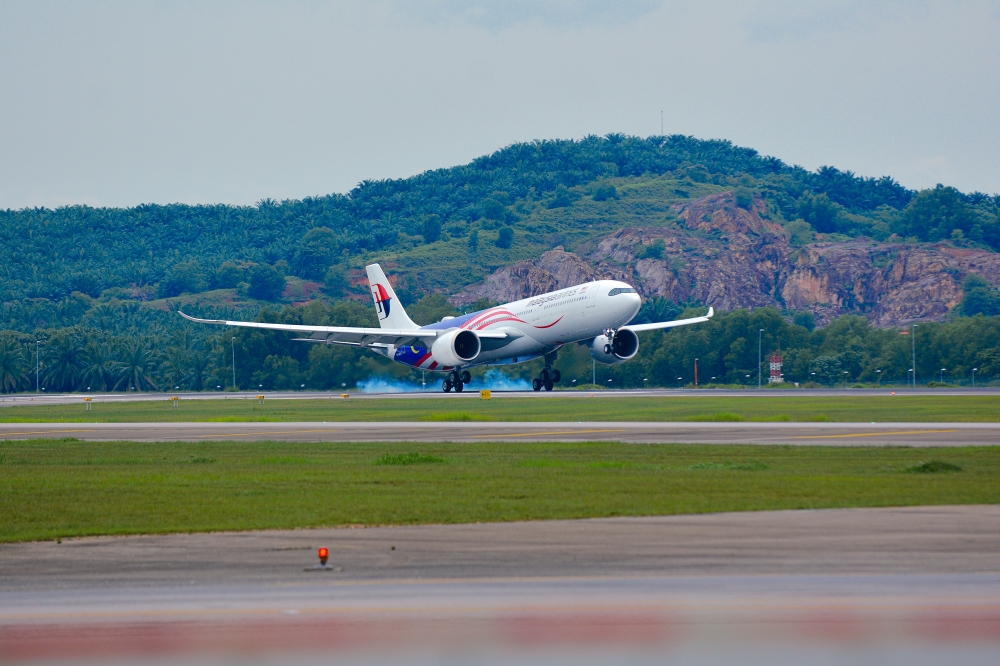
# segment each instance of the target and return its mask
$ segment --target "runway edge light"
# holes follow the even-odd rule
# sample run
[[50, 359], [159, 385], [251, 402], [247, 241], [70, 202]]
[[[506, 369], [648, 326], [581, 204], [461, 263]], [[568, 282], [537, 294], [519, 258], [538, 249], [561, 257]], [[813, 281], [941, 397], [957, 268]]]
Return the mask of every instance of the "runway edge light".
[[321, 565], [326, 565], [328, 558], [328, 550], [325, 546], [318, 549], [318, 555]]

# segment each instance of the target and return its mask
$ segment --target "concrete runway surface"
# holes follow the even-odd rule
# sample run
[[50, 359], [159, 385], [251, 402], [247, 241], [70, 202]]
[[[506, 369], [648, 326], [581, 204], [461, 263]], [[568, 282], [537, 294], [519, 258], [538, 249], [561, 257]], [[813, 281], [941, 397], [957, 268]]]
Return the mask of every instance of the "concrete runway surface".
[[0, 440], [68, 437], [96, 441], [121, 440], [148, 441], [274, 440], [287, 441], [425, 441], [439, 442], [512, 441], [619, 441], [627, 443], [652, 443], [767, 444], [843, 446], [992, 446], [1000, 444], [1000, 423], [888, 423], [640, 422], [299, 422], [222, 423], [183, 422], [179, 423], [0, 423]]
[[[0, 662], [9, 663], [329, 663], [765, 663], [994, 664], [1000, 662], [1000, 506], [968, 506], [741, 513], [563, 521], [100, 538], [0, 545]], [[318, 545], [330, 548], [333, 571], [310, 571]]]
[[[659, 397], [744, 397], [748, 398], [793, 397], [889, 396], [894, 394], [909, 396], [995, 396], [1000, 395], [1000, 388], [924, 388], [889, 387], [876, 389], [772, 389], [762, 390], [751, 388], [741, 390], [721, 389], [640, 389], [604, 390], [596, 392], [577, 390], [560, 390], [549, 392], [492, 391], [492, 397], [499, 399], [514, 397], [531, 397], [540, 399], [563, 398], [589, 398], [592, 394], [604, 398]], [[0, 407], [55, 404], [82, 404], [83, 398], [88, 397], [97, 402], [165, 401], [176, 395], [182, 400], [213, 400], [217, 399], [252, 400], [262, 394], [269, 400], [339, 399], [342, 393], [338, 391], [252, 391], [245, 392], [100, 393], [41, 394], [19, 394], [0, 397]], [[424, 392], [362, 393], [350, 390], [350, 400], [409, 399], [465, 400], [479, 398], [478, 390], [459, 393], [442, 393], [436, 386], [432, 389]]]

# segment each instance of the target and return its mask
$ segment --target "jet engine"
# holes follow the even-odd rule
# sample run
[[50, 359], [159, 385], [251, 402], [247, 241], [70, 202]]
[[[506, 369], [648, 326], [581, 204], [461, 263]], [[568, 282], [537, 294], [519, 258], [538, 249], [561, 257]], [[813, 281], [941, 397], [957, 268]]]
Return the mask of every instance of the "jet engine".
[[435, 339], [431, 347], [432, 356], [439, 366], [461, 366], [474, 360], [481, 352], [481, 342], [479, 336], [471, 330], [455, 329]]
[[628, 329], [622, 329], [615, 333], [610, 340], [606, 334], [595, 337], [591, 344], [591, 355], [598, 362], [610, 365], [620, 364], [634, 357], [638, 350], [639, 344], [637, 336], [634, 332]]

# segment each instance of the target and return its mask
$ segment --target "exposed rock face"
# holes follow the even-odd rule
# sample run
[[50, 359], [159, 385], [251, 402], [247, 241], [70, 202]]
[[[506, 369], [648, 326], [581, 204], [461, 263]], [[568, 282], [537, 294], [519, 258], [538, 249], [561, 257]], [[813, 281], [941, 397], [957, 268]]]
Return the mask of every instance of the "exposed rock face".
[[[469, 287], [449, 300], [456, 305], [468, 304], [484, 296], [503, 303], [596, 279], [618, 279], [633, 285], [645, 297], [658, 296], [681, 302], [692, 300], [726, 310], [767, 306], [812, 311], [821, 324], [845, 313], [865, 314], [876, 326], [898, 326], [916, 319], [940, 319], [962, 298], [961, 281], [971, 271], [1000, 286], [1000, 253], [927, 244], [880, 243], [859, 239], [844, 243], [819, 242], [793, 249], [780, 225], [761, 216], [765, 209], [759, 200], [749, 211], [737, 207], [731, 193], [697, 199], [675, 208], [680, 224], [653, 228], [625, 227], [602, 239], [585, 259], [560, 247], [545, 253], [535, 262], [523, 261], [495, 272], [483, 282]], [[651, 256], [647, 247], [661, 239], [663, 243], [661, 257]]]

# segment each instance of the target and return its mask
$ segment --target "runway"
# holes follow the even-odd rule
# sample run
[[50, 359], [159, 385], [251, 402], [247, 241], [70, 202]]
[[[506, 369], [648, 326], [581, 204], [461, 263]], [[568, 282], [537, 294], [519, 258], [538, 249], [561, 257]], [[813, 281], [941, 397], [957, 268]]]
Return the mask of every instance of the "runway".
[[[281, 531], [250, 533], [91, 538], [0, 546], [0, 663], [76, 663], [84, 659], [125, 663], [229, 663], [239, 655], [252, 656], [254, 663], [664, 663], [995, 663], [1000, 655], [1000, 506], [968, 506], [746, 513], [491, 524]], [[310, 571], [318, 545], [330, 548], [333, 571]]]
[[[444, 393], [434, 388], [426, 391], [416, 390], [403, 392], [367, 393], [355, 390], [311, 391], [178, 392], [162, 393], [119, 393], [19, 394], [0, 396], [0, 408], [31, 405], [79, 404], [88, 397], [97, 402], [126, 402], [165, 401], [176, 395], [182, 400], [252, 400], [263, 394], [267, 400], [326, 400], [340, 397], [345, 392], [354, 400], [408, 399], [433, 400], [460, 400], [479, 399], [478, 390], [470, 389], [462, 393]], [[592, 394], [606, 398], [662, 397], [743, 397], [748, 398], [799, 397], [888, 396], [894, 395], [917, 396], [1000, 396], [1000, 388], [912, 388], [895, 386], [875, 389], [832, 388], [820, 389], [758, 389], [754, 387], [742, 389], [621, 389], [590, 391], [581, 390], [529, 391], [492, 391], [493, 399], [520, 398], [546, 399], [561, 398], [589, 398]]]
[[1000, 444], [1000, 423], [855, 423], [723, 422], [312, 422], [212, 423], [208, 422], [173, 423], [0, 423], [0, 439], [73, 438], [94, 441], [130, 440], [135, 441], [293, 441], [322, 442], [353, 441], [473, 442], [492, 441], [551, 441], [555, 442], [618, 441], [625, 443], [673, 443], [853, 446], [994, 446]]

